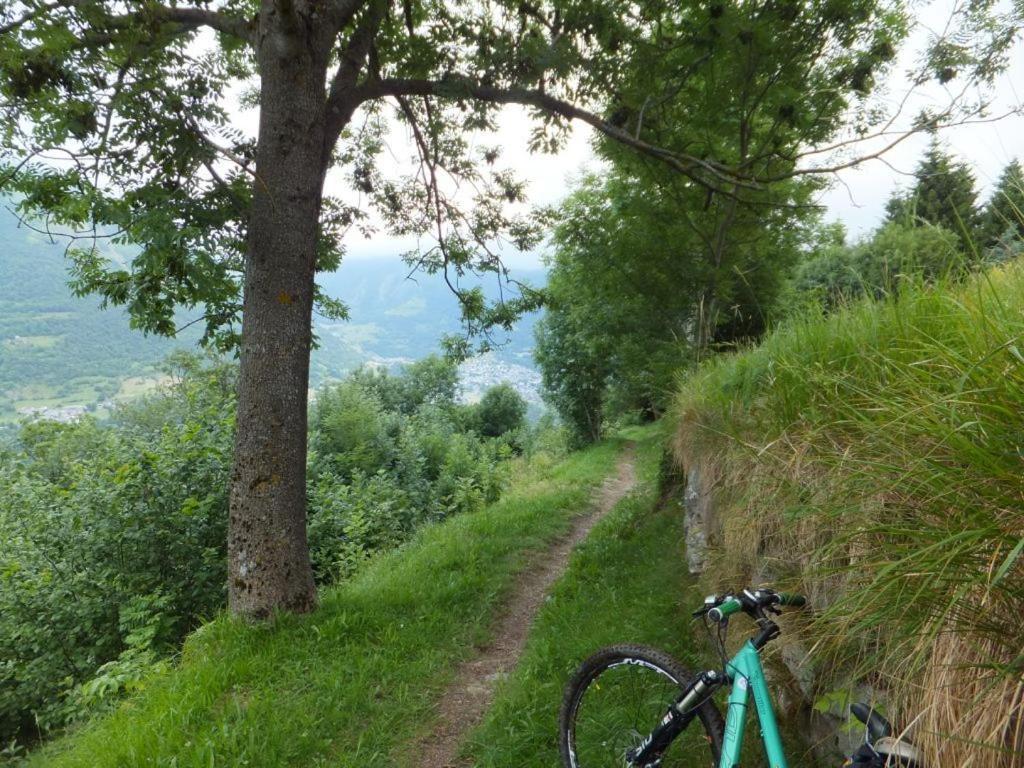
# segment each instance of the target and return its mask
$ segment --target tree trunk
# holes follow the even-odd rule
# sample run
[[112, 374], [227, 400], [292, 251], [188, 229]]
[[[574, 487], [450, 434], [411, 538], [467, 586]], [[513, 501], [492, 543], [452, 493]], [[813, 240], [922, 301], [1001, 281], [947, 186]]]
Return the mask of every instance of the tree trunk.
[[320, 61], [300, 31], [273, 30], [277, 18], [266, 22], [258, 56], [261, 80], [261, 104], [256, 170], [245, 275], [236, 432], [230, 494], [228, 546], [229, 564], [229, 607], [234, 614], [261, 620], [278, 610], [304, 612], [316, 607], [316, 595], [306, 537], [307, 394], [316, 254], [324, 173], [325, 99], [326, 61]]

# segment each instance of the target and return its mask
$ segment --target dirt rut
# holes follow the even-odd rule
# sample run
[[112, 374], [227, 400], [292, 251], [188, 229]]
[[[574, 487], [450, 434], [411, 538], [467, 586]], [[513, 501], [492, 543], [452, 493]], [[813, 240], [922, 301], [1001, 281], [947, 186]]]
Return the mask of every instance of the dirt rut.
[[534, 619], [552, 586], [565, 571], [572, 549], [585, 539], [592, 529], [636, 484], [634, 446], [629, 446], [618, 461], [615, 474], [604, 482], [595, 497], [591, 511], [575, 520], [569, 533], [550, 548], [539, 554], [527, 567], [514, 585], [512, 594], [495, 626], [492, 641], [472, 658], [460, 664], [455, 678], [438, 702], [437, 719], [432, 733], [415, 744], [409, 752], [408, 765], [414, 768], [464, 768], [471, 763], [457, 758], [459, 747], [469, 731], [480, 722], [492, 703], [497, 682], [514, 668], [522, 652]]

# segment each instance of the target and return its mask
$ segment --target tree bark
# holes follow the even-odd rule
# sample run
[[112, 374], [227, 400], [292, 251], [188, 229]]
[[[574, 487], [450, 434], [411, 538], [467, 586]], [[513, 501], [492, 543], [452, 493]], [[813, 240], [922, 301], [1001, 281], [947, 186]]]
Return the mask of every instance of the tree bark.
[[326, 59], [302, 27], [288, 29], [275, 8], [263, 13], [258, 54], [261, 82], [261, 102], [257, 158], [245, 275], [236, 432], [230, 493], [228, 542], [230, 611], [248, 618], [262, 620], [278, 610], [304, 612], [316, 607], [316, 595], [306, 537], [306, 478], [308, 379], [315, 269], [324, 173]]

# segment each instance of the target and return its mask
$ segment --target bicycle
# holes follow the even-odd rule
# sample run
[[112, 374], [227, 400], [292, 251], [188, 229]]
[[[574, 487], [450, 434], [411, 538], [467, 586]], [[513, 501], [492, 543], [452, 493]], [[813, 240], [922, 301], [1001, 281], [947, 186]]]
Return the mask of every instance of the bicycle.
[[[642, 645], [615, 645], [598, 651], [585, 660], [567, 685], [559, 718], [559, 746], [564, 768], [668, 768], [703, 764], [718, 768], [736, 768], [740, 763], [748, 704], [752, 693], [768, 765], [772, 768], [788, 768], [759, 652], [781, 632], [777, 624], [767, 614], [781, 614], [780, 608], [805, 606], [805, 597], [766, 589], [744, 589], [739, 594], [710, 595], [693, 617], [703, 619], [711, 637], [711, 626], [717, 627], [717, 644], [723, 667], [692, 674], [668, 653]], [[897, 765], [916, 768], [919, 756], [911, 743], [892, 737], [892, 728], [882, 716], [865, 705], [855, 705], [850, 709], [866, 726], [865, 744], [846, 763], [867, 768]], [[730, 616], [743, 611], [755, 621], [759, 631], [730, 659], [725, 658], [725, 638]], [[724, 720], [712, 697], [722, 687], [730, 687], [727, 716]], [[695, 719], [703, 728], [687, 730]]]

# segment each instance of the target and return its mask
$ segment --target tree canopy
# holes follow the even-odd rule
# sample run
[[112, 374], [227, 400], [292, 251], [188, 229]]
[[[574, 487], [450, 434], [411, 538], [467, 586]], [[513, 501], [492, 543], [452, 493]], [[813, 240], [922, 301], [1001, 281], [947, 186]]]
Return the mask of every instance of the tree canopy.
[[[525, 188], [500, 162], [500, 149], [470, 139], [495, 127], [501, 105], [522, 104], [537, 118], [529, 147], [554, 152], [575, 120], [679, 175], [687, 199], [703, 194], [729, 227], [740, 201], [769, 194], [765, 186], [823, 168], [797, 168], [799, 143], [825, 139], [892, 56], [907, 27], [903, 5], [895, 0], [827, 0], [683, 5], [652, 0], [626, 6], [610, 0], [442, 2], [435, 0], [198, 0], [193, 6], [134, 0], [5, 0], [0, 9], [0, 189], [17, 194], [22, 213], [71, 238], [76, 288], [127, 308], [138, 328], [173, 334], [175, 306], [202, 308], [207, 341], [238, 349], [240, 364], [228, 535], [230, 605], [235, 612], [260, 619], [277, 610], [309, 611], [316, 603], [305, 530], [308, 373], [312, 310], [343, 317], [345, 308], [316, 289], [316, 272], [337, 267], [348, 231], [372, 232], [379, 223], [399, 235], [431, 235], [431, 244], [406, 257], [414, 268], [443, 275], [460, 297], [471, 333], [511, 324], [522, 311], [538, 307], [542, 296], [526, 285], [488, 304], [481, 290], [461, 290], [458, 278], [471, 269], [507, 278], [499, 244], [528, 249], [540, 242], [541, 224], [524, 210]], [[969, 25], [934, 44], [926, 67], [945, 82], [963, 69], [983, 78], [997, 69], [1016, 30], [994, 22], [989, 1], [958, 10]], [[407, 170], [389, 174], [382, 160], [394, 122], [404, 125], [417, 155]], [[231, 116], [238, 101], [260, 111], [256, 136], [239, 132]], [[125, 261], [108, 261], [97, 244], [105, 239], [138, 245], [138, 254]], [[885, 116], [857, 109], [862, 137], [880, 126]], [[711, 329], [723, 306], [716, 290], [704, 304]], [[326, 194], [327, 175], [346, 181], [347, 195]], [[943, 123], [951, 112], [921, 115], [917, 128]], [[730, 238], [719, 234], [711, 251], [723, 254]]]
[[486, 390], [474, 409], [473, 418], [474, 425], [479, 431], [484, 437], [500, 437], [524, 426], [528, 406], [521, 394], [509, 382], [502, 382]]

